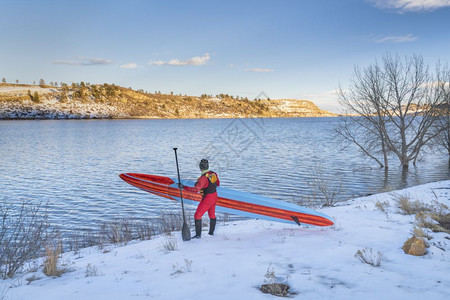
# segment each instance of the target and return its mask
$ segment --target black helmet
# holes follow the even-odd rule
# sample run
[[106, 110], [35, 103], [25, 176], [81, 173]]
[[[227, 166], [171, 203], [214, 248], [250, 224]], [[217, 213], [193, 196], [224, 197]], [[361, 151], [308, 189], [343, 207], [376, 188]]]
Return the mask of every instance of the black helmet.
[[201, 170], [208, 170], [209, 168], [209, 164], [207, 159], [202, 159], [199, 164], [200, 171]]

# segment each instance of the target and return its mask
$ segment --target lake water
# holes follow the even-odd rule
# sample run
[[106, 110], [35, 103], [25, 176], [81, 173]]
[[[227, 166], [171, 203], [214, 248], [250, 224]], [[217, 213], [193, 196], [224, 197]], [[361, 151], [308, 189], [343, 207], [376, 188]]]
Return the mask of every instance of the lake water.
[[209, 158], [211, 168], [219, 174], [222, 186], [263, 195], [290, 202], [304, 201], [322, 196], [310, 185], [318, 174], [333, 188], [343, 185], [339, 200], [450, 178], [447, 155], [426, 155], [416, 167], [411, 166], [407, 174], [403, 174], [394, 161], [387, 175], [375, 163], [360, 156], [354, 147], [341, 151], [333, 140], [333, 130], [338, 118], [287, 118], [283, 119], [219, 119], [197, 120], [126, 120], [0, 121], [0, 177], [1, 199], [9, 203], [21, 203], [25, 200], [48, 203], [51, 222], [65, 230], [96, 229], [100, 223], [122, 217], [153, 218], [160, 216], [162, 210], [180, 210], [180, 204], [141, 191], [123, 182], [117, 175], [126, 172], [134, 172], [163, 175], [176, 178], [176, 168], [173, 147], [177, 147], [182, 178], [194, 179], [199, 175], [198, 162], [203, 157]]

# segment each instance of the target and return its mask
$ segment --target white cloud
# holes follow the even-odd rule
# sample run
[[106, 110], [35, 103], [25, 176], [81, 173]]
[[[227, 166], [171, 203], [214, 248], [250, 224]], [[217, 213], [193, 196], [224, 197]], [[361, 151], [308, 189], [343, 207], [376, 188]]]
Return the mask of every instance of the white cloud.
[[446, 7], [450, 7], [450, 0], [371, 0], [376, 6], [382, 8], [391, 9], [401, 12], [399, 13], [414, 11], [430, 11]]
[[375, 42], [380, 43], [396, 43], [413, 42], [417, 40], [419, 38], [411, 34], [407, 34], [409, 35], [401, 36], [389, 36], [376, 39]]
[[97, 58], [77, 57], [72, 60], [65, 60], [53, 61], [53, 64], [62, 64], [78, 66], [82, 66], [101, 65], [111, 64], [114, 62], [113, 61], [105, 59], [99, 58]]
[[160, 66], [160, 65], [181, 66], [198, 66], [207, 64], [210, 59], [211, 58], [209, 53], [207, 53], [202, 56], [193, 57], [189, 59], [186, 60], [172, 59], [168, 61], [151, 61], [147, 64], [152, 65], [156, 65]]
[[252, 68], [248, 69], [245, 69], [245, 71], [250, 72], [256, 72], [261, 73], [270, 72], [274, 72], [274, 69], [266, 68]]
[[137, 68], [137, 64], [135, 63], [126, 63], [128, 64], [124, 64], [120, 66], [120, 68], [125, 69], [135, 69]]

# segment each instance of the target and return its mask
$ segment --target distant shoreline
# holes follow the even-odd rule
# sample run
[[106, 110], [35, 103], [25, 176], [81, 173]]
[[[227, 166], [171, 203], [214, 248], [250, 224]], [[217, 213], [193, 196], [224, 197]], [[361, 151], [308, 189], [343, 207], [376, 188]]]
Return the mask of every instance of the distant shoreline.
[[95, 85], [82, 83], [63, 84], [59, 86], [47, 85], [31, 85], [0, 83], [0, 120], [87, 119], [207, 119], [240, 118], [278, 118], [301, 117], [332, 117], [338, 115], [322, 110], [309, 100], [287, 99], [250, 99], [226, 94], [193, 96], [184, 95], [164, 94], [160, 92], [150, 93], [117, 86], [112, 84]]
[[284, 117], [280, 116], [270, 117], [251, 116], [245, 117], [221, 117], [199, 118], [183, 118], [169, 117], [165, 118], [153, 117], [120, 117], [98, 118], [0, 118], [0, 122], [3, 121], [46, 121], [50, 120], [55, 121], [75, 121], [110, 120], [209, 120], [218, 119], [216, 120], [225, 119], [285, 119], [296, 118], [300, 119], [315, 118], [335, 118], [340, 116], [338, 115], [334, 116], [300, 116], [294, 117], [288, 116]]

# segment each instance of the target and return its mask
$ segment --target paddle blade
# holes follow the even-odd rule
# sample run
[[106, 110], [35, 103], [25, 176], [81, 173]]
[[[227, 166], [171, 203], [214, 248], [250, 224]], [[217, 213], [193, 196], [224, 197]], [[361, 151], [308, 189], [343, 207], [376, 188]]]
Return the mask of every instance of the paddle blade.
[[183, 241], [187, 241], [191, 240], [191, 233], [189, 228], [186, 222], [184, 222], [182, 228], [182, 239]]

